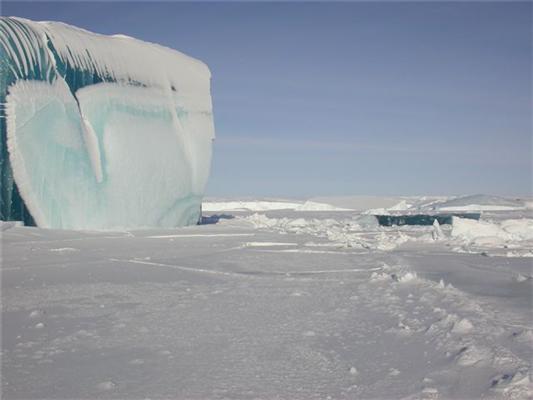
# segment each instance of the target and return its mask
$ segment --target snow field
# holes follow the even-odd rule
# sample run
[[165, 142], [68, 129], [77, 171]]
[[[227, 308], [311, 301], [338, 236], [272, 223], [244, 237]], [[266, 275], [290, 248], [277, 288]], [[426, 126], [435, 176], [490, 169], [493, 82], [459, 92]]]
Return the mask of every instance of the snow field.
[[[97, 233], [47, 230], [10, 225], [2, 231], [3, 393], [4, 398], [276, 398], [309, 399], [399, 398], [410, 399], [459, 398], [525, 399], [532, 396], [533, 325], [531, 321], [531, 262], [527, 257], [508, 257], [509, 248], [524, 255], [530, 244], [530, 219], [523, 216], [492, 214], [478, 222], [461, 220], [452, 226], [380, 228], [372, 216], [345, 211], [300, 213], [293, 210], [269, 210], [264, 213], [242, 212], [213, 224], [178, 229]], [[475, 240], [489, 234], [502, 240], [479, 243]]]

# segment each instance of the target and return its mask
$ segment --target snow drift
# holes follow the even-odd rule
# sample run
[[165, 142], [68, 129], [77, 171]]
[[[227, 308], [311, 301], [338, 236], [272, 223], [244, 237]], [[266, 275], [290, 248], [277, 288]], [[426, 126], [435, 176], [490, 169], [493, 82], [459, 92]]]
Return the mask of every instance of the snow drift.
[[61, 23], [51, 22], [35, 22], [18, 18], [1, 18], [0, 23], [0, 94], [2, 105], [0, 123], [2, 146], [0, 154], [2, 183], [1, 202], [1, 220], [22, 219], [27, 223], [33, 219], [40, 227], [79, 229], [105, 229], [179, 226], [195, 223], [199, 218], [201, 200], [209, 172], [214, 132], [210, 91], [210, 73], [205, 64], [174, 50], [121, 35], [107, 36], [96, 34]]

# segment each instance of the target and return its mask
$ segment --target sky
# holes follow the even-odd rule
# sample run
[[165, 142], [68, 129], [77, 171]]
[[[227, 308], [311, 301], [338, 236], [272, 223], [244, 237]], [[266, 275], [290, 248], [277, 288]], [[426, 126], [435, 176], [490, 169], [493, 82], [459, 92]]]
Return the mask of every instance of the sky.
[[451, 195], [480, 193], [517, 196], [532, 194], [532, 2], [495, 3], [491, 2], [326, 2], [253, 2], [160, 2], [2, 2], [0, 14], [40, 20], [58, 20], [103, 34], [120, 33], [174, 48], [205, 62], [212, 72], [212, 92], [216, 134], [211, 174], [207, 189], [208, 196], [307, 197], [329, 195]]

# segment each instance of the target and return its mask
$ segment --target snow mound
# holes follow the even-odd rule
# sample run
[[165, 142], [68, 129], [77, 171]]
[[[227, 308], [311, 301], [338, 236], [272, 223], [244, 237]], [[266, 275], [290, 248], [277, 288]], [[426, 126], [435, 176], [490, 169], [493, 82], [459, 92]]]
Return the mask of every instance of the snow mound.
[[393, 206], [388, 208], [388, 211], [401, 211], [410, 209], [413, 206], [406, 201], [407, 200], [403, 200]]
[[311, 201], [307, 201], [303, 203], [283, 201], [272, 201], [266, 200], [264, 201], [208, 201], [203, 203], [202, 207], [203, 211], [213, 212], [214, 211], [264, 211], [283, 210], [306, 211], [349, 211], [349, 209], [337, 207], [329, 204]]
[[259, 200], [257, 201], [207, 201], [202, 203], [202, 210], [210, 212], [217, 211], [259, 211], [282, 210], [293, 210], [302, 205], [301, 203], [280, 201], [263, 201]]
[[306, 201], [305, 203], [297, 207], [295, 210], [300, 211], [350, 211], [350, 209], [346, 208], [336, 207], [332, 205], [324, 203], [320, 203], [312, 201]]
[[[406, 198], [398, 196], [391, 197], [387, 196], [371, 196], [359, 195], [357, 196], [327, 196], [310, 198], [309, 201], [320, 203], [328, 204], [338, 208], [347, 209], [357, 211], [363, 211], [371, 209], [393, 207]], [[409, 198], [408, 202], [414, 201], [414, 199]]]
[[11, 228], [16, 227], [24, 226], [23, 222], [21, 221], [0, 221], [0, 231], [4, 231]]
[[500, 223], [493, 223], [486, 221], [479, 221], [457, 217], [453, 217], [453, 221], [451, 235], [454, 237], [460, 237], [469, 240], [476, 240], [480, 238], [496, 238], [508, 241], [520, 241], [533, 239], [533, 220], [527, 219], [513, 219], [505, 220]]
[[463, 196], [433, 205], [434, 209], [441, 211], [505, 211], [520, 210], [525, 208], [524, 203], [519, 200], [513, 200], [501, 197], [478, 194], [478, 195]]

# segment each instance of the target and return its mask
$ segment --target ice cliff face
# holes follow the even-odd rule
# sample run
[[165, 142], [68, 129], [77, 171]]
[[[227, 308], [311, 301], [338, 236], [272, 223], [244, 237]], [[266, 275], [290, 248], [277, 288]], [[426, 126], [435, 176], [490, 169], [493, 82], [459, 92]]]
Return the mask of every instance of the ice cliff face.
[[120, 35], [104, 36], [58, 22], [35, 22], [18, 18], [0, 18], [0, 169], [1, 179], [0, 208], [2, 220], [17, 219], [43, 227], [77, 229], [109, 229], [180, 226], [195, 223], [199, 217], [201, 200], [209, 172], [214, 132], [210, 91], [210, 73], [205, 64], [174, 50]]

